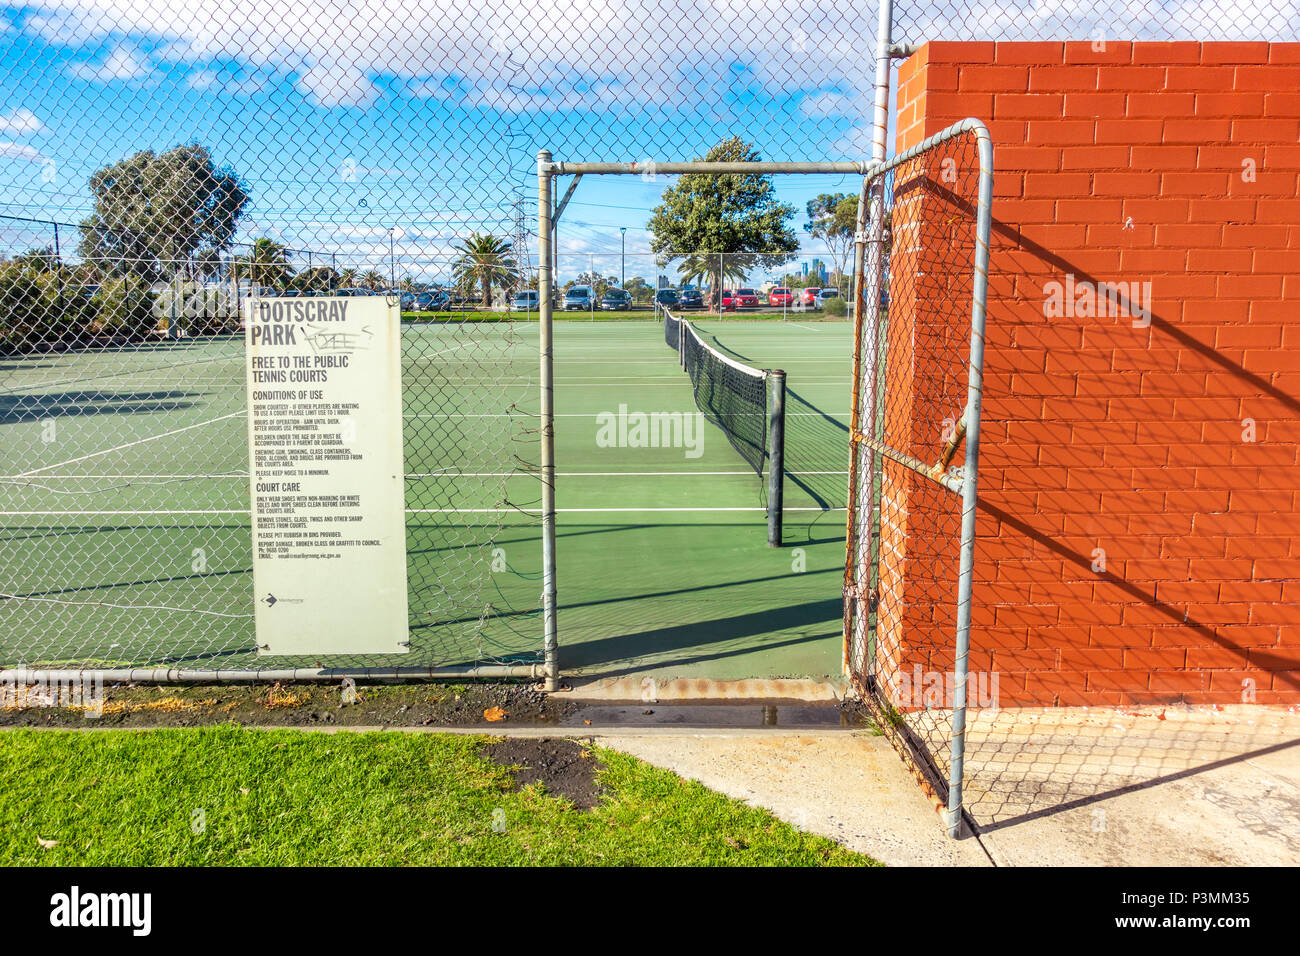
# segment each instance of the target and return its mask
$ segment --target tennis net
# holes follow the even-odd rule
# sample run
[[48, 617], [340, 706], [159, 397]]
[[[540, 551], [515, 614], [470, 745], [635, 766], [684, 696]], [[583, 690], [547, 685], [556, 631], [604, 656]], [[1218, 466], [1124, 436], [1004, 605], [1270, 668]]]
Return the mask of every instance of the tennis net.
[[676, 351], [680, 351], [681, 325], [683, 321], [673, 316], [665, 308], [664, 313], [665, 317], [664, 322], [665, 341], [668, 346]]
[[676, 345], [681, 355], [683, 365], [691, 381], [696, 404], [707, 420], [722, 430], [730, 443], [760, 477], [764, 477], [768, 456], [768, 372], [750, 367], [731, 359], [703, 341], [689, 321], [666, 312], [665, 325], [665, 341], [671, 347]]

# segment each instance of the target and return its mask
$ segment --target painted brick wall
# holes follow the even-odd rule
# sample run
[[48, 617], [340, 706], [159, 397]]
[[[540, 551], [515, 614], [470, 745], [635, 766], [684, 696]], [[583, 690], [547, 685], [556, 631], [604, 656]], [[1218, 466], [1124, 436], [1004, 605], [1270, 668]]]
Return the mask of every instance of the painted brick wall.
[[[986, 121], [995, 143], [995, 197], [971, 669], [997, 671], [1002, 705], [1134, 704], [1172, 702], [1300, 702], [1300, 43], [1107, 43], [1101, 51], [1086, 43], [930, 43], [900, 67], [898, 150], [969, 115]], [[1101, 282], [1135, 294], [1100, 316], [1087, 303]]]

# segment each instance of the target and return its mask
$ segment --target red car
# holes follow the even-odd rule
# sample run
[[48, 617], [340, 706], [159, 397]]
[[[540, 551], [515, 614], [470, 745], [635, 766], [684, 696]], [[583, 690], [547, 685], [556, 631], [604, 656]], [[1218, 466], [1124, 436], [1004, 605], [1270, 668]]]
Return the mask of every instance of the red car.
[[800, 298], [799, 303], [806, 306], [815, 306], [817, 302], [817, 294], [820, 290], [815, 287], [809, 287], [799, 291]]
[[740, 289], [735, 291], [733, 298], [737, 308], [757, 308], [759, 304], [759, 299], [757, 293], [752, 289]]
[[734, 311], [737, 306], [736, 296], [733, 290], [724, 288], [721, 292], [721, 311]]
[[778, 287], [770, 290], [768, 297], [769, 302], [771, 306], [788, 306], [793, 304], [793, 295], [791, 289], [782, 287]]

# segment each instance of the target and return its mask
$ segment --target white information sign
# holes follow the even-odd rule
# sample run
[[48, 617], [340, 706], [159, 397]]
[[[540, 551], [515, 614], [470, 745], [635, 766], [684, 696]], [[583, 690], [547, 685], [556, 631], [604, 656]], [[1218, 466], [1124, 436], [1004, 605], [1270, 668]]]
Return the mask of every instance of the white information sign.
[[400, 318], [397, 306], [383, 296], [254, 298], [245, 308], [246, 350], [256, 634], [261, 655], [395, 654], [408, 651], [408, 622], [401, 399]]

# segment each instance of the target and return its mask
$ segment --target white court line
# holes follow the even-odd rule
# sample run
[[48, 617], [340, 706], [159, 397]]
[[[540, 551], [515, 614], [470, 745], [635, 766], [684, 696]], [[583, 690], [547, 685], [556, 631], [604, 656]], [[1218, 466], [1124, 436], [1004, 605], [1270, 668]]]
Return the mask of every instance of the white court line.
[[[38, 387], [47, 388], [71, 384], [77, 384], [130, 375], [137, 375], [169, 371], [190, 366], [237, 359], [243, 360], [244, 356], [241, 354], [220, 356], [175, 364], [129, 369], [123, 371], [111, 372], [73, 379], [68, 379], [51, 382], [37, 382], [27, 385], [13, 385], [16, 390], [24, 390]], [[129, 354], [127, 353], [112, 353], [116, 354]]]
[[[760, 506], [753, 507], [639, 507], [617, 508], [557, 508], [555, 513], [632, 513], [655, 512], [766, 512], [767, 508]], [[532, 516], [532, 512], [524, 508], [512, 509], [407, 509], [407, 514], [428, 513], [524, 513]], [[847, 508], [785, 507], [782, 512], [812, 512], [843, 511]]]
[[403, 361], [409, 358], [413, 360], [418, 359], [432, 358], [441, 355], [449, 354], [479, 343], [473, 342], [467, 342], [449, 349], [441, 350], [433, 353], [423, 354], [416, 356], [403, 357]]
[[247, 509], [217, 510], [123, 510], [67, 511], [2, 511], [0, 515], [7, 516], [155, 516], [188, 515], [250, 515], [251, 511]]
[[[202, 515], [252, 515], [249, 509], [212, 509], [208, 510], [135, 510], [57, 511], [0, 511], [0, 516], [10, 517], [29, 516], [57, 516], [61, 517], [96, 516], [179, 516]], [[640, 507], [618, 508], [558, 508], [556, 513], [612, 513], [679, 512], [701, 513], [722, 512], [766, 512], [767, 508], [756, 506], [752, 507]], [[432, 509], [405, 509], [406, 514], [511, 514], [518, 513], [534, 516], [529, 510], [522, 508], [454, 508]], [[812, 512], [845, 511], [845, 508], [785, 507], [783, 512]]]
[[[530, 411], [526, 413], [521, 412], [517, 415], [511, 415], [499, 413], [477, 413], [469, 414], [447, 413], [406, 413], [402, 417], [414, 419], [441, 418], [533, 418], [538, 417], [539, 413]], [[850, 416], [851, 412], [792, 412], [786, 411], [786, 417], [827, 417]], [[569, 417], [576, 418], [594, 418], [610, 412], [593, 412], [591, 413], [555, 413], [554, 417], [559, 418]], [[682, 411], [689, 412], [689, 409], [666, 411]]]
[[29, 477], [51, 469], [68, 465], [116, 451], [122, 450], [154, 440], [166, 437], [242, 415], [247, 414], [247, 408], [240, 411], [159, 434], [54, 464], [22, 473], [16, 477], [20, 478]]
[[[80, 474], [72, 475], [46, 475], [43, 480], [120, 480], [124, 481], [157, 479], [180, 480], [213, 480], [217, 479], [246, 480], [250, 477], [247, 473], [222, 473], [220, 474], [180, 475], [159, 474], [123, 475]], [[746, 476], [755, 474], [753, 470], [709, 471], [679, 471], [557, 472], [557, 478], [606, 477], [679, 477], [714, 476]], [[533, 471], [520, 470], [509, 472], [481, 473], [471, 472], [406, 473], [403, 477], [407, 479], [483, 477], [525, 477], [540, 478], [540, 474]], [[796, 471], [788, 470], [784, 473], [789, 476], [832, 475], [848, 475], [847, 470], [824, 471]], [[18, 482], [26, 475], [5, 476], [0, 475], [0, 482]]]
[[[681, 387], [690, 381], [683, 375], [671, 375], [667, 374], [653, 381], [638, 381], [630, 382], [624, 378], [613, 376], [607, 379], [575, 381], [556, 376], [555, 385], [556, 389], [568, 387], [647, 387], [666, 386]], [[537, 382], [505, 382], [476, 379], [463, 379], [443, 378], [438, 383], [466, 387], [499, 388], [537, 388]], [[798, 381], [800, 385], [813, 384], [848, 385], [848, 376], [832, 378], [808, 378], [800, 377]], [[419, 387], [408, 380], [403, 386]]]

